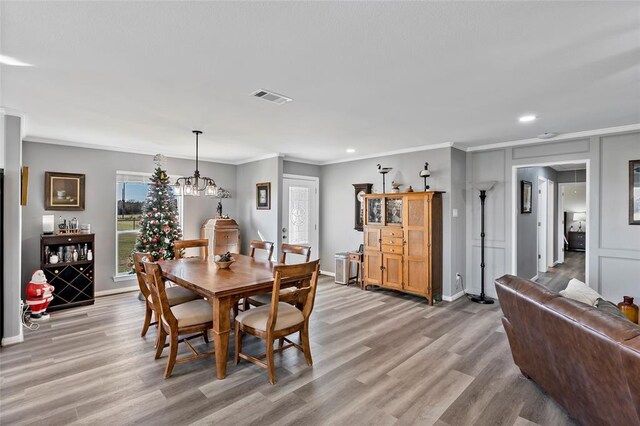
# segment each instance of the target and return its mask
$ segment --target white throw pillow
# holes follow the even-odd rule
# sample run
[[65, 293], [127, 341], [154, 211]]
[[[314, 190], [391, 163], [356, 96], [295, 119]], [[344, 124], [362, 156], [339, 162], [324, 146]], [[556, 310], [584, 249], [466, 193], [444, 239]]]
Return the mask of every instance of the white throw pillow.
[[594, 306], [601, 295], [597, 292], [584, 283], [574, 278], [569, 281], [569, 282], [565, 290], [560, 291], [561, 295], [589, 305]]

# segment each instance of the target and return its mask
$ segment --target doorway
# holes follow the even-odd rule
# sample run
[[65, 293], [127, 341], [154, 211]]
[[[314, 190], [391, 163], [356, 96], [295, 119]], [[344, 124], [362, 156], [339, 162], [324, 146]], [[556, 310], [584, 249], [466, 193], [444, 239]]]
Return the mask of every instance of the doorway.
[[[539, 282], [555, 290], [563, 290], [571, 278], [577, 278], [586, 282], [588, 271], [588, 223], [590, 219], [588, 212], [588, 160], [578, 161], [513, 166], [513, 269], [516, 275]], [[532, 184], [531, 209], [522, 209], [522, 181]], [[582, 203], [577, 207], [571, 197], [576, 197], [574, 193], [580, 194], [580, 185], [582, 189]], [[568, 202], [566, 193], [569, 185], [572, 188]], [[573, 189], [577, 184], [577, 190]]]
[[[311, 246], [311, 259], [318, 259], [319, 253], [319, 177], [314, 177], [285, 174], [283, 178], [282, 217], [282, 243], [306, 245]], [[300, 263], [304, 261], [303, 256], [287, 256], [287, 263]]]

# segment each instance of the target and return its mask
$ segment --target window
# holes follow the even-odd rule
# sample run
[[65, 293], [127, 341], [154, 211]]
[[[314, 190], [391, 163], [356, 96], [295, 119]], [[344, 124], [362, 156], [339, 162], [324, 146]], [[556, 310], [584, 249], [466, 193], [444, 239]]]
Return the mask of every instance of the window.
[[[135, 246], [136, 240], [140, 227], [139, 222], [141, 217], [143, 205], [148, 193], [150, 184], [148, 179], [153, 175], [146, 173], [124, 172], [117, 172], [116, 183], [116, 276], [123, 276], [131, 274], [131, 268], [128, 263], [129, 257]], [[183, 224], [182, 221], [182, 197], [177, 197], [178, 207], [178, 213], [181, 229]]]

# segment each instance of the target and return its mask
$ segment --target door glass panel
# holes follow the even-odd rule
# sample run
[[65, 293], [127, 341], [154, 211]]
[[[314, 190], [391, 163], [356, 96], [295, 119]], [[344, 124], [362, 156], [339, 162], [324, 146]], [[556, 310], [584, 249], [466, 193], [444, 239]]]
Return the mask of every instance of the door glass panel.
[[374, 223], [378, 224], [382, 223], [382, 206], [380, 198], [370, 198], [366, 200], [368, 204], [367, 209], [368, 212], [367, 223], [371, 224]]
[[402, 224], [402, 208], [403, 207], [401, 198], [388, 198], [386, 201], [386, 224]]
[[309, 243], [309, 187], [294, 186], [290, 186], [289, 191], [289, 244], [305, 244]]

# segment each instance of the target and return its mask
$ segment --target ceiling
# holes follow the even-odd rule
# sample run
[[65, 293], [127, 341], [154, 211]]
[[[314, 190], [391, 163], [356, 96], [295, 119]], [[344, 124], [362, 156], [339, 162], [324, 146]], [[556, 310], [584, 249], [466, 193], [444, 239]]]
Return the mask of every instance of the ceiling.
[[548, 166], [557, 171], [568, 171], [581, 170], [585, 170], [586, 168], [586, 163], [578, 163], [574, 164], [559, 164]]
[[[30, 67], [1, 66], [1, 105], [23, 112], [27, 118], [27, 140], [53, 141], [178, 156], [193, 156], [193, 128], [202, 129], [201, 157], [233, 162], [276, 153], [320, 163], [435, 144], [454, 143], [462, 147], [533, 138], [544, 132], [567, 133], [640, 123], [640, 3], [632, 2], [234, 2], [1, 2], [1, 53], [34, 65]], [[286, 105], [277, 105], [249, 96], [259, 88], [271, 90], [295, 99]], [[540, 116], [534, 123], [520, 124], [517, 117], [526, 113]], [[347, 155], [345, 148], [354, 148], [357, 152]]]

